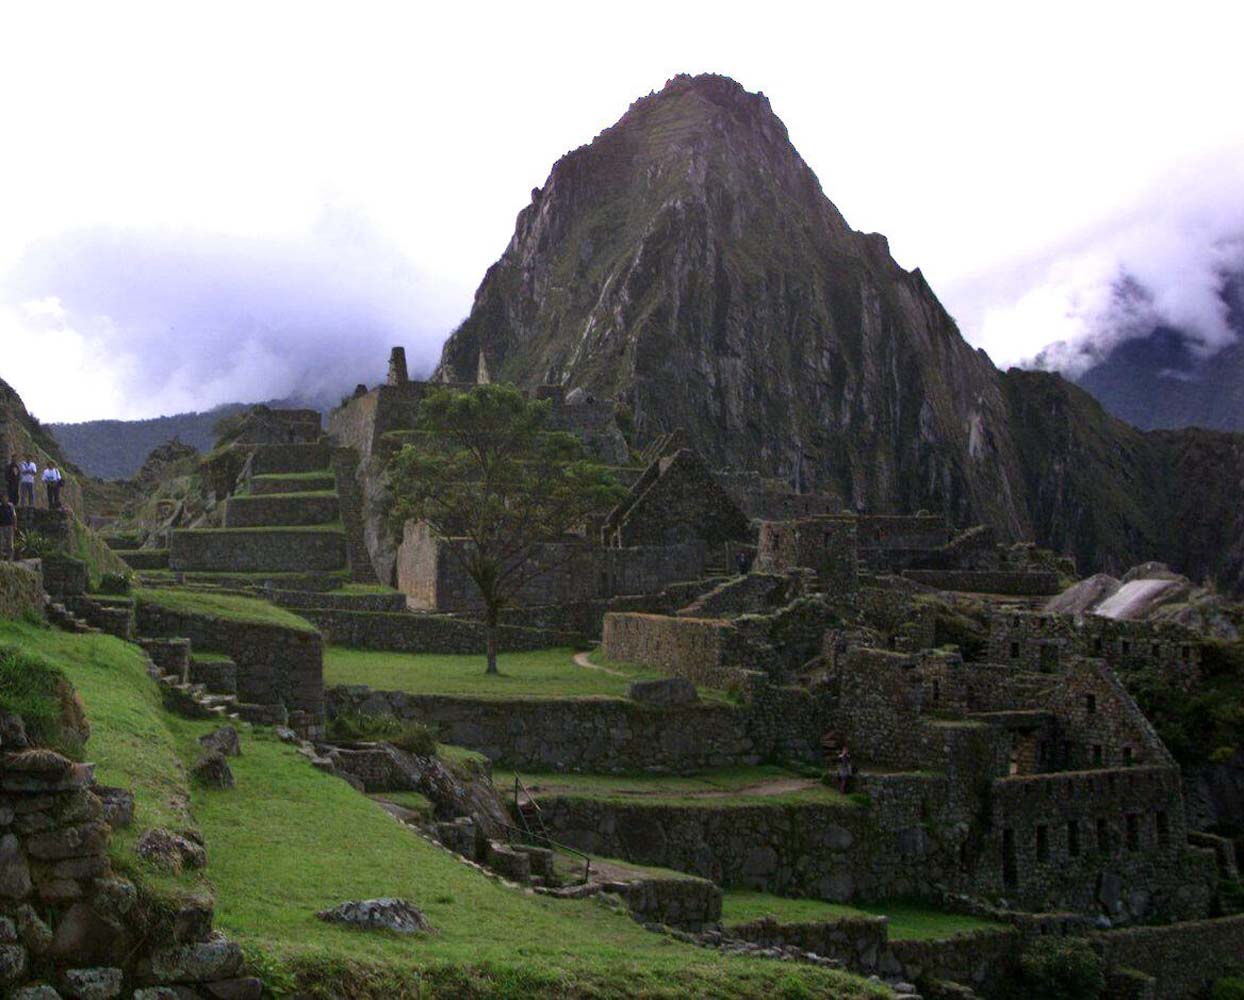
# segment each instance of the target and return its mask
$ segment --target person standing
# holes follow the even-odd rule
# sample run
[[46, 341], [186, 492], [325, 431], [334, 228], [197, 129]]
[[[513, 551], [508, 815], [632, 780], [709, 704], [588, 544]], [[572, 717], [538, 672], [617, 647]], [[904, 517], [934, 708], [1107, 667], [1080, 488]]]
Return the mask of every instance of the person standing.
[[849, 792], [854, 769], [853, 761], [848, 748], [845, 744], [837, 757], [837, 774], [840, 792], [845, 795]]
[[15, 454], [9, 460], [5, 468], [5, 496], [10, 503], [16, 506], [19, 498], [19, 487], [21, 471]]
[[6, 562], [13, 561], [15, 557], [14, 547], [17, 516], [16, 508], [7, 494], [0, 499], [0, 562]]
[[35, 478], [39, 468], [28, 453], [20, 466], [20, 506], [35, 506]]
[[53, 511], [61, 508], [60, 494], [63, 478], [54, 461], [49, 460], [48, 467], [42, 472], [42, 479], [45, 485], [48, 501], [48, 508]]

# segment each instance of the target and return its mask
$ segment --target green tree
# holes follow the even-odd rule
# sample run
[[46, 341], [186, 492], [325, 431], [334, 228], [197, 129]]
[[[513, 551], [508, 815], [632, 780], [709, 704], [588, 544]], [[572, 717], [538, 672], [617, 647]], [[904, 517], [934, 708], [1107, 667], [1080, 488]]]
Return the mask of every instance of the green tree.
[[[465, 541], [446, 547], [478, 588], [484, 607], [487, 638], [487, 673], [496, 673], [498, 614], [532, 578], [557, 566], [544, 551], [538, 564], [532, 557], [549, 542], [560, 540], [583, 525], [588, 518], [615, 505], [625, 493], [605, 468], [585, 460], [580, 442], [573, 435], [547, 430], [552, 403], [528, 399], [512, 385], [484, 384], [465, 392], [433, 388], [421, 403], [417, 423], [421, 442], [404, 446], [391, 460], [388, 471], [393, 502], [392, 517], [398, 527], [410, 519], [426, 522], [438, 536]], [[573, 547], [567, 547], [564, 558], [573, 556]]]

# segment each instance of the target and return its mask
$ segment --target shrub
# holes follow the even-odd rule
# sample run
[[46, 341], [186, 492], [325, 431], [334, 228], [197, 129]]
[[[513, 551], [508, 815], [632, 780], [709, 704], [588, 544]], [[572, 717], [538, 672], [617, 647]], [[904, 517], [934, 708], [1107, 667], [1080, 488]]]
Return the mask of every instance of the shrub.
[[42, 558], [52, 554], [57, 551], [58, 547], [49, 537], [38, 531], [31, 530], [27, 531], [19, 531], [16, 536], [16, 551], [17, 557], [23, 559]]
[[126, 595], [130, 593], [132, 584], [132, 577], [128, 574], [106, 572], [101, 575], [98, 590], [101, 593], [113, 595]]
[[331, 719], [327, 726], [327, 733], [330, 739], [345, 742], [368, 741], [385, 741], [394, 739], [402, 734], [402, 724], [395, 718], [388, 715], [370, 715], [354, 712], [343, 712]]
[[1085, 939], [1078, 938], [1040, 938], [1022, 955], [1021, 964], [1023, 980], [1029, 996], [1038, 996], [1046, 1000], [1098, 1000], [1105, 987], [1105, 968], [1103, 960]]
[[87, 729], [81, 705], [72, 686], [60, 670], [14, 647], [0, 647], [0, 710], [22, 716], [27, 737], [33, 744], [54, 749], [72, 758], [80, 758]]
[[1211, 993], [1211, 1000], [1244, 1000], [1244, 976], [1228, 976], [1218, 980], [1214, 983]]
[[409, 722], [402, 729], [400, 733], [388, 740], [391, 744], [399, 749], [418, 756], [432, 757], [437, 755], [437, 728], [417, 722]]

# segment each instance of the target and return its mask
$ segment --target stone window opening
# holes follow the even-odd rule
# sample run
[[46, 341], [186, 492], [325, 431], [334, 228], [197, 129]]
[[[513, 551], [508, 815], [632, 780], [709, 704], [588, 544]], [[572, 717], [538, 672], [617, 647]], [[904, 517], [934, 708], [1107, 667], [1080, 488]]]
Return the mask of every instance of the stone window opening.
[[1103, 765], [1104, 757], [1102, 745], [1093, 745], [1092, 751], [1093, 757], [1093, 763], [1095, 767], [1100, 767]]
[[1019, 774], [1019, 766], [1018, 755], [1016, 751], [1012, 750], [1009, 759], [1008, 773], [1011, 777]]
[[1100, 655], [1103, 651], [1103, 641], [1102, 637], [1098, 636], [1093, 638], [1093, 651], [1095, 655]]
[[1094, 715], [1096, 712], [1096, 700], [1095, 695], [1091, 694], [1085, 695], [1085, 710], [1088, 715]]
[[1191, 648], [1187, 645], [1181, 646], [1181, 659], [1188, 662], [1191, 658]]
[[1018, 868], [1015, 847], [1014, 830], [1006, 827], [1003, 832], [1003, 873], [1004, 885], [1009, 889], [1015, 889], [1018, 884]]
[[1067, 836], [1068, 854], [1072, 857], [1078, 857], [1080, 853], [1079, 834], [1078, 820], [1070, 820], [1067, 825]]
[[1020, 654], [1020, 643], [1013, 641], [1010, 645], [1010, 659], [1018, 659]]
[[1045, 824], [1041, 824], [1036, 827], [1036, 854], [1038, 862], [1048, 862], [1050, 858], [1048, 828]]
[[1056, 671], [1058, 663], [1058, 650], [1057, 646], [1048, 643], [1041, 645], [1039, 657], [1039, 670], [1043, 673], [1052, 673]]
[[1110, 854], [1110, 844], [1108, 823], [1105, 818], [1098, 818], [1096, 822], [1096, 838], [1098, 851], [1103, 854]]
[[1131, 651], [1131, 645], [1129, 640], [1123, 640], [1121, 645], [1122, 647], [1122, 654], [1125, 656], [1130, 655]]
[[932, 682], [932, 700], [935, 705], [940, 701], [940, 682], [935, 678]]
[[1123, 748], [1123, 763], [1125, 767], [1130, 767], [1133, 763], [1133, 749], [1129, 746]]
[[1139, 817], [1133, 813], [1126, 816], [1126, 841], [1128, 851], [1134, 852], [1140, 850], [1139, 835]]
[[1168, 817], [1166, 811], [1158, 811], [1155, 815], [1157, 839], [1159, 845], [1163, 847], [1168, 847], [1170, 843], [1170, 833]]
[[1151, 644], [1151, 656], [1156, 659], [1160, 657], [1160, 647], [1157, 643]]

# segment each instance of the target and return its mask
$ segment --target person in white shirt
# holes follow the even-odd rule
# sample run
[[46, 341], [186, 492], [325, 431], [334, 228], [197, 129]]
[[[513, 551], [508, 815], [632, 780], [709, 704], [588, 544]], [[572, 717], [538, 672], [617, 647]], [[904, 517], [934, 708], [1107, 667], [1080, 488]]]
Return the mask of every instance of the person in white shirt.
[[34, 483], [38, 468], [30, 455], [26, 455], [20, 466], [20, 494], [19, 505], [33, 507], [35, 503]]
[[42, 477], [47, 493], [49, 510], [57, 510], [61, 509], [60, 493], [63, 477], [55, 463], [50, 461], [47, 468], [42, 472]]

